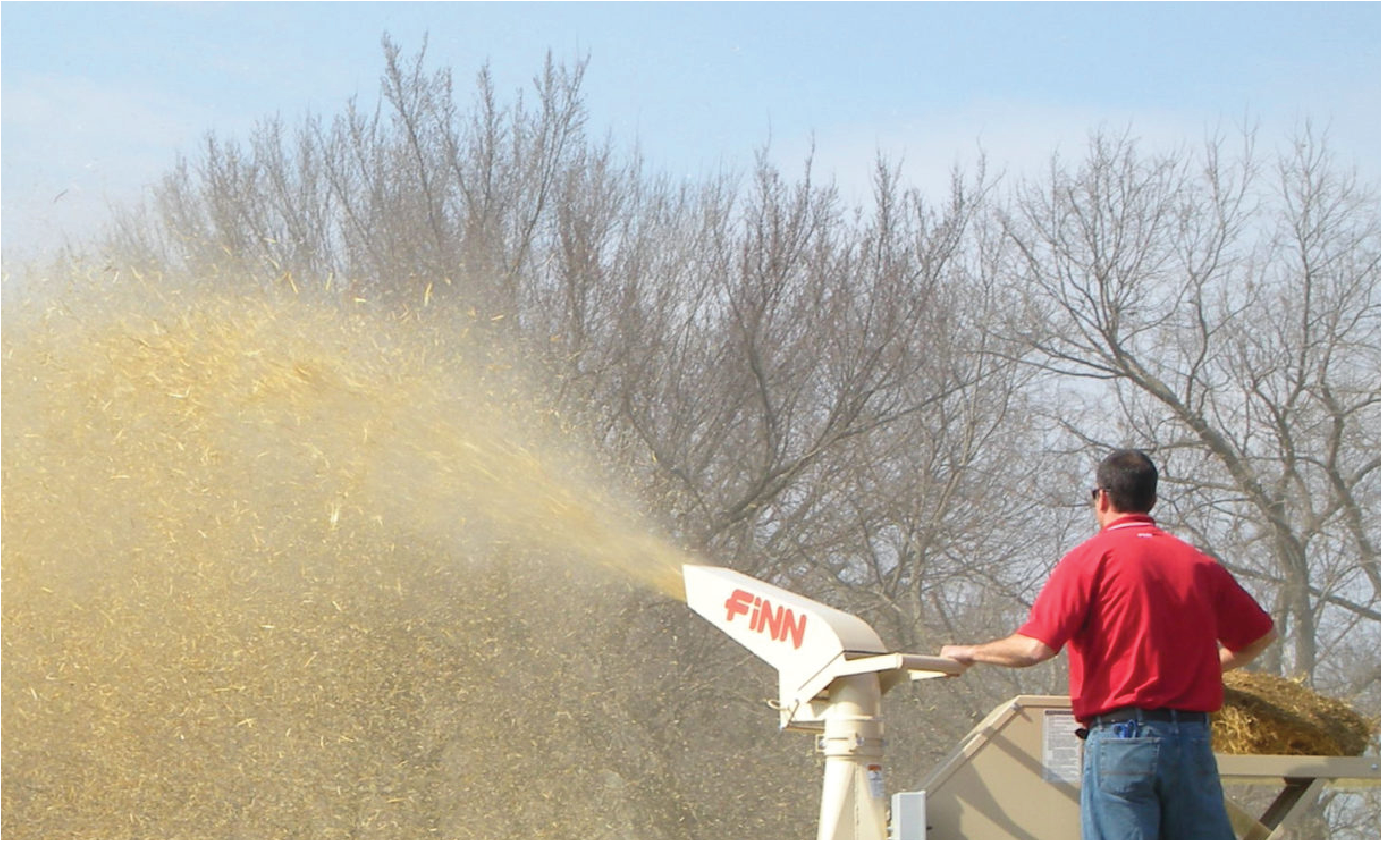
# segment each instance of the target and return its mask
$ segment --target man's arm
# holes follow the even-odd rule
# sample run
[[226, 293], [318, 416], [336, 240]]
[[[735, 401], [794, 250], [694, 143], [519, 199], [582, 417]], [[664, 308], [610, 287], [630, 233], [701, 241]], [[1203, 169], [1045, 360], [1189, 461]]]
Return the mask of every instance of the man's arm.
[[1232, 651], [1221, 645], [1219, 649], [1221, 672], [1225, 672], [1246, 665], [1258, 656], [1278, 638], [1274, 627], [1261, 637], [1238, 651]]
[[1058, 653], [1040, 640], [1020, 634], [1014, 634], [1008, 637], [979, 645], [944, 645], [939, 656], [956, 660], [967, 666], [980, 662], [1013, 668], [1023, 668], [1032, 666], [1050, 659]]

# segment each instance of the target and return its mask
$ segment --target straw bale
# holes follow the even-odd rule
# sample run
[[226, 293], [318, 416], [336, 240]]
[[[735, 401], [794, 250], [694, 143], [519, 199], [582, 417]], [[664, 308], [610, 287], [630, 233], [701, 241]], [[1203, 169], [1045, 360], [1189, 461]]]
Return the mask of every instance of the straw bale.
[[1233, 671], [1224, 675], [1225, 695], [1223, 708], [1213, 716], [1212, 729], [1213, 748], [1218, 752], [1234, 754], [1318, 755], [1359, 755], [1368, 747], [1378, 730], [1378, 720], [1366, 718], [1345, 702], [1319, 694], [1298, 681], [1255, 672]]

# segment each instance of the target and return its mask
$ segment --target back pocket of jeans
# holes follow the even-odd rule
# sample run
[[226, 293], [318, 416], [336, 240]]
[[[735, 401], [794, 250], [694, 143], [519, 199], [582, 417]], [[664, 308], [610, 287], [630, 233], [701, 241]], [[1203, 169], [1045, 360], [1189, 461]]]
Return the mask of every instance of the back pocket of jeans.
[[1119, 738], [1101, 739], [1097, 747], [1099, 786], [1102, 791], [1113, 794], [1131, 794], [1140, 788], [1145, 788], [1154, 785], [1160, 747], [1160, 739], [1152, 737], [1137, 738]]

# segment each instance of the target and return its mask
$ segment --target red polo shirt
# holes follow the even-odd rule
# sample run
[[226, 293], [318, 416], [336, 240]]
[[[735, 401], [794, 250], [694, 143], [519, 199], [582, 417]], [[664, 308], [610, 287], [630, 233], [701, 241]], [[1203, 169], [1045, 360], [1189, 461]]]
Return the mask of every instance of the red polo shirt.
[[1168, 708], [1192, 711], [1215, 711], [1222, 705], [1223, 691], [1218, 644], [1237, 652], [1270, 631], [1273, 620], [1221, 565], [1200, 551], [1158, 528], [1150, 516], [1130, 515], [1119, 518], [1061, 559], [1033, 605], [1028, 621], [1018, 631], [1058, 651], [1069, 643], [1069, 681], [1074, 715], [1082, 720], [1119, 707]]

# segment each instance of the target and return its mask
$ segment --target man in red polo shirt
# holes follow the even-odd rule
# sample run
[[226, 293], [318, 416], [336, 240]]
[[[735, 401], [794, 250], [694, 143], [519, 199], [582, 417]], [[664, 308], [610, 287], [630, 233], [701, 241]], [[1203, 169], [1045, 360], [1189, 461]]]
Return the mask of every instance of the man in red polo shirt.
[[1222, 672], [1249, 663], [1277, 638], [1270, 617], [1221, 565], [1201, 552], [1158, 528], [1149, 513], [1156, 500], [1157, 470], [1148, 456], [1137, 450], [1115, 450], [1098, 466], [1097, 485], [1091, 493], [1101, 531], [1061, 559], [1032, 607], [1028, 621], [1009, 637], [980, 645], [946, 645], [939, 654], [967, 664], [978, 662], [1022, 668], [1050, 659], [1069, 644], [1069, 680], [1073, 711], [1087, 729], [1081, 799], [1084, 838], [1234, 838], [1210, 744], [1208, 713], [1220, 708], [1223, 698]]

